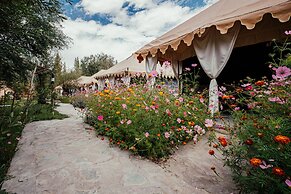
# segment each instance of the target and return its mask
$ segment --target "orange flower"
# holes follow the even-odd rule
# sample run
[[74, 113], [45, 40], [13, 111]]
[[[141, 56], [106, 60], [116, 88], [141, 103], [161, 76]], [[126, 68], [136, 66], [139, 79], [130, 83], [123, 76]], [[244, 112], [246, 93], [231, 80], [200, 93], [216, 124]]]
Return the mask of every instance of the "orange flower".
[[195, 122], [191, 121], [187, 123], [191, 126], [194, 126], [195, 124]]
[[222, 100], [230, 99], [232, 97], [225, 95], [223, 97], [222, 95]]
[[258, 167], [262, 162], [263, 161], [257, 158], [253, 158], [251, 159], [250, 160], [250, 164], [255, 167]]
[[256, 84], [254, 85], [261, 86], [262, 86], [266, 83], [263, 81], [258, 81], [254, 83]]
[[286, 136], [280, 135], [278, 135], [274, 137], [274, 139], [277, 143], [286, 144], [290, 143], [290, 138]]
[[284, 170], [278, 167], [274, 167], [272, 170], [272, 172], [276, 175], [282, 176], [286, 173], [283, 171]]
[[188, 143], [184, 142], [183, 141], [183, 145], [186, 145]]
[[158, 133], [157, 136], [160, 137], [160, 133]]

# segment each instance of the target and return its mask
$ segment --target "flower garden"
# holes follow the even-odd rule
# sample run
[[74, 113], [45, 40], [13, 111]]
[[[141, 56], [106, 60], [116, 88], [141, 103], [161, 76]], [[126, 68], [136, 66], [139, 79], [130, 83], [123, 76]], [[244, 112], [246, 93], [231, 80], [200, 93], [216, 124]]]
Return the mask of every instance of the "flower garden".
[[[160, 161], [166, 159], [181, 146], [190, 142], [195, 144], [203, 134], [208, 134], [210, 147], [208, 153], [216, 158], [217, 151], [222, 154], [226, 165], [230, 167], [233, 173], [233, 177], [242, 193], [256, 192], [261, 193], [289, 193], [291, 186], [291, 149], [290, 138], [291, 134], [290, 91], [291, 60], [290, 51], [288, 47], [289, 43], [285, 43], [283, 47], [275, 46], [275, 51], [280, 54], [273, 55], [273, 61], [269, 66], [273, 72], [272, 79], [263, 78], [258, 80], [247, 78], [239, 83], [219, 87], [220, 112], [212, 117], [208, 111], [207, 90], [200, 93], [190, 91], [183, 94], [178, 94], [171, 90], [162, 82], [156, 83], [154, 87], [146, 84], [134, 84], [128, 87], [121, 87], [113, 89], [100, 91], [86, 97], [75, 97], [75, 102], [86, 108], [86, 121], [94, 127], [103, 140], [106, 135], [110, 144], [154, 161]], [[223, 124], [219, 124], [214, 121], [223, 121], [226, 114], [228, 118]], [[193, 74], [194, 70], [186, 69], [185, 72], [189, 73]], [[222, 129], [227, 135], [216, 132]], [[197, 68], [195, 64], [190, 68]], [[215, 172], [215, 166], [211, 169]]]

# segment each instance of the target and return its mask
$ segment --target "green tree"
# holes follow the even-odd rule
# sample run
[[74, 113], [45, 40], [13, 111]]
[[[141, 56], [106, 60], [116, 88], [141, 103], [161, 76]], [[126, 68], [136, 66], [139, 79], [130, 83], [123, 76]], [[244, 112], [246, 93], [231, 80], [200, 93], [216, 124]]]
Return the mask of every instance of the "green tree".
[[61, 79], [62, 69], [62, 63], [61, 58], [59, 54], [60, 53], [57, 53], [55, 58], [54, 60], [54, 64], [53, 68], [54, 72], [56, 85], [58, 85], [59, 80]]
[[41, 60], [47, 57], [52, 49], [60, 49], [68, 44], [68, 37], [60, 30], [60, 23], [65, 19], [62, 13], [62, 4], [57, 0], [1, 0], [0, 3], [0, 51], [0, 81], [4, 81], [6, 85], [12, 86], [16, 82], [25, 81], [34, 67], [34, 64], [32, 60], [35, 57]]
[[74, 71], [77, 73], [81, 73], [81, 70], [79, 58], [77, 58], [79, 57], [75, 58], [74, 63]]
[[93, 55], [88, 56], [90, 57], [85, 57], [82, 59], [81, 60], [81, 64], [80, 64], [83, 76], [84, 75], [90, 76], [96, 73], [102, 69], [107, 69], [111, 67], [117, 63], [117, 61], [112, 56], [102, 53], [101, 54]]

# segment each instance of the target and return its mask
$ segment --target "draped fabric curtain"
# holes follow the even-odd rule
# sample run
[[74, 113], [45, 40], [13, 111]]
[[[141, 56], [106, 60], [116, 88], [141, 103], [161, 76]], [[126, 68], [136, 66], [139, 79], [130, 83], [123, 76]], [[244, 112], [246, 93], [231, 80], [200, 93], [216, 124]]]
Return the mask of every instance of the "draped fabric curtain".
[[219, 75], [225, 66], [229, 58], [232, 51], [240, 29], [240, 25], [236, 24], [232, 29], [230, 29], [228, 33], [224, 34], [220, 34], [220, 32], [214, 28], [211, 28], [202, 35], [202, 37], [194, 39], [193, 43], [196, 54], [202, 67], [205, 72], [211, 79], [209, 90], [209, 109], [212, 115], [219, 111], [218, 92], [218, 87], [216, 79]]
[[122, 77], [121, 79], [126, 86], [129, 86], [130, 85], [131, 77], [129, 76], [124, 76], [126, 77]]
[[104, 89], [104, 84], [105, 80], [103, 79], [98, 79], [97, 83], [98, 87], [98, 91], [100, 91]]
[[175, 77], [176, 78], [178, 83], [178, 88], [180, 94], [181, 92], [181, 88], [182, 88], [180, 80], [180, 76], [182, 73], [182, 68], [183, 68], [182, 64], [180, 64], [178, 60], [176, 60], [172, 59], [171, 64], [172, 62], [171, 66], [172, 64], [172, 69], [174, 73]]
[[[156, 56], [154, 57], [146, 57], [146, 73], [148, 74], [154, 70], [156, 70], [157, 66], [157, 58]], [[148, 79], [148, 83], [151, 87], [152, 86], [155, 84], [155, 77], [151, 77], [149, 78]]]

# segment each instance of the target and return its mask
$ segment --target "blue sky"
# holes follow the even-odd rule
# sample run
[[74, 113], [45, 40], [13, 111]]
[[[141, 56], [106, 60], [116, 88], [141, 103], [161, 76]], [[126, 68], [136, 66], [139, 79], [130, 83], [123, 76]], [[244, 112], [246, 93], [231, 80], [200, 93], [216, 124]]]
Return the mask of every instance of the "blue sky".
[[111, 55], [120, 62], [128, 57], [134, 52], [144, 45], [148, 43], [199, 12], [217, 1], [218, 0], [74, 0], [72, 5], [67, 3], [63, 5], [64, 12], [68, 19], [62, 23], [64, 33], [72, 38], [72, 43], [68, 49], [61, 51], [61, 55], [68, 68], [73, 67], [74, 58], [88, 56], [92, 54], [97, 54], [102, 52]]

